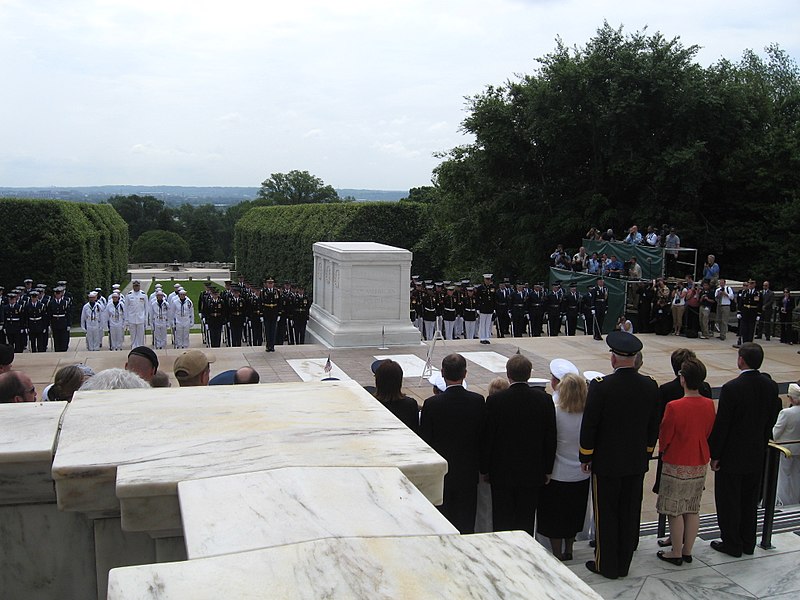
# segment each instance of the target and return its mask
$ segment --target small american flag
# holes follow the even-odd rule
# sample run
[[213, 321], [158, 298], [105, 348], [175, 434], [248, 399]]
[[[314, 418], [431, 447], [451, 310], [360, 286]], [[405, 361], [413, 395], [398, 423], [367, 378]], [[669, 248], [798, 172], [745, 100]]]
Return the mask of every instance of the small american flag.
[[323, 368], [324, 373], [327, 375], [332, 371], [332, 364], [330, 359], [330, 355], [329, 354], [326, 362]]

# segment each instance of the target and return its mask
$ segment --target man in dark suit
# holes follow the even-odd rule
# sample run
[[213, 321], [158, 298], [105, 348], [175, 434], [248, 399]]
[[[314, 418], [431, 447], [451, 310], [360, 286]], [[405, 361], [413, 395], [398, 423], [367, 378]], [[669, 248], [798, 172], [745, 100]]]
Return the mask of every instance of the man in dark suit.
[[439, 508], [442, 513], [462, 534], [474, 533], [480, 458], [480, 445], [483, 432], [485, 415], [485, 403], [482, 395], [465, 390], [463, 383], [466, 373], [466, 361], [464, 357], [454, 353], [443, 358], [441, 372], [447, 386], [444, 391], [427, 399], [423, 405], [420, 417], [420, 436], [448, 462], [448, 471], [444, 480], [443, 503]]
[[722, 386], [716, 419], [709, 441], [712, 469], [715, 473], [715, 500], [722, 541], [711, 541], [711, 548], [734, 557], [753, 554], [756, 542], [757, 507], [761, 477], [768, 442], [781, 407], [777, 385], [772, 379], [758, 371], [763, 361], [763, 349], [757, 343], [745, 342], [738, 351], [737, 366], [741, 371], [741, 375]]
[[541, 487], [547, 483], [552, 472], [556, 448], [556, 426], [554, 405], [551, 396], [542, 389], [529, 387], [527, 382], [531, 375], [532, 364], [528, 358], [517, 353], [508, 360], [506, 368], [507, 377], [511, 385], [508, 389], [488, 397], [486, 403], [486, 426], [480, 472], [487, 473], [491, 485], [493, 526], [495, 531], [524, 530], [533, 535], [534, 519]]
[[658, 435], [658, 386], [653, 378], [639, 374], [634, 367], [635, 356], [642, 348], [642, 342], [632, 334], [615, 330], [607, 335], [606, 341], [611, 350], [611, 364], [614, 369], [614, 374], [594, 379], [590, 384], [580, 435], [580, 459], [583, 471], [592, 474], [593, 496], [596, 525], [596, 541], [595, 560], [586, 562], [587, 569], [611, 579], [627, 576], [638, 538], [644, 475]]

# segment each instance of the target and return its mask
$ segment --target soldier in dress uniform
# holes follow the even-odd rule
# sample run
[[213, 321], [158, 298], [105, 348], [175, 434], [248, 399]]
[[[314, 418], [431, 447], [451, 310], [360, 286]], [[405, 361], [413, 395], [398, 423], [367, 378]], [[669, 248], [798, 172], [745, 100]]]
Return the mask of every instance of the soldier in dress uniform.
[[554, 282], [551, 287], [551, 291], [547, 294], [545, 304], [548, 321], [549, 336], [558, 336], [561, 328], [561, 305], [563, 297], [563, 293], [558, 282]]
[[593, 325], [594, 340], [602, 340], [602, 334], [605, 317], [608, 307], [608, 288], [605, 286], [603, 278], [599, 277], [596, 281], [596, 286], [589, 290], [592, 302], [591, 312]]
[[540, 337], [542, 333], [545, 310], [545, 306], [546, 294], [541, 283], [535, 283], [532, 291], [527, 298], [527, 306], [531, 330], [532, 337]]
[[280, 296], [279, 307], [279, 316], [276, 335], [278, 345], [283, 345], [284, 341], [288, 341], [289, 344], [294, 344], [294, 335], [292, 322], [294, 310], [294, 295], [292, 292], [290, 282], [285, 282]]
[[49, 333], [49, 324], [47, 308], [45, 304], [39, 299], [40, 292], [33, 288], [30, 292], [28, 303], [24, 306], [24, 313], [28, 331], [30, 342], [32, 352], [46, 352]]
[[569, 293], [564, 296], [563, 303], [563, 309], [566, 314], [567, 336], [576, 336], [577, 319], [581, 306], [581, 294], [578, 292], [576, 283], [571, 283], [569, 287]]
[[740, 319], [739, 317], [740, 329], [741, 343], [753, 342], [757, 323], [761, 320], [762, 300], [762, 292], [756, 289], [754, 280], [750, 279], [747, 284], [747, 287], [741, 297], [741, 303], [737, 302], [739, 309]]
[[124, 303], [121, 301], [119, 292], [115, 292], [110, 295], [110, 300], [105, 308], [105, 320], [109, 333], [109, 349], [113, 351], [121, 351], [124, 340], [124, 333], [127, 322]]
[[168, 329], [171, 325], [173, 321], [171, 306], [167, 301], [163, 290], [159, 288], [155, 293], [155, 298], [150, 303], [148, 309], [148, 317], [153, 333], [153, 341], [156, 349], [164, 349], [167, 344]]
[[462, 314], [464, 321], [465, 335], [465, 339], [470, 340], [475, 339], [476, 330], [476, 326], [478, 322], [478, 301], [475, 292], [475, 288], [471, 285], [466, 285], [466, 294], [462, 301]]
[[527, 310], [526, 307], [527, 294], [525, 288], [525, 284], [521, 283], [517, 283], [509, 299], [512, 323], [513, 337], [522, 337], [523, 333], [527, 330], [526, 323]]
[[262, 293], [261, 289], [257, 287], [253, 287], [249, 295], [248, 302], [247, 314], [250, 344], [254, 347], [263, 345], [264, 337], [264, 310], [262, 300]]
[[417, 279], [412, 278], [412, 287], [410, 293], [410, 319], [413, 325], [422, 333], [422, 319], [420, 303], [422, 294], [424, 293], [424, 289], [422, 283]]
[[264, 315], [266, 342], [266, 352], [274, 352], [277, 335], [277, 326], [279, 314], [279, 308], [281, 295], [279, 290], [274, 285], [274, 279], [270, 277], [264, 280], [265, 286], [262, 290], [262, 300]]
[[132, 283], [132, 289], [126, 294], [124, 304], [125, 304], [126, 320], [127, 326], [130, 332], [131, 340], [131, 349], [145, 345], [145, 327], [147, 319], [148, 301], [148, 297], [146, 293], [141, 290], [141, 282], [136, 278]]
[[449, 285], [446, 289], [446, 293], [442, 300], [442, 314], [444, 330], [443, 332], [445, 341], [454, 339], [454, 331], [456, 319], [460, 308], [460, 304], [455, 294], [455, 286]]
[[307, 323], [309, 318], [310, 309], [312, 301], [310, 297], [305, 294], [304, 286], [300, 283], [297, 288], [297, 293], [295, 297], [294, 318], [294, 328], [295, 340], [297, 344], [304, 344]]
[[98, 296], [96, 291], [91, 291], [87, 296], [88, 300], [83, 306], [81, 314], [81, 326], [86, 333], [86, 346], [88, 351], [100, 351], [104, 334], [104, 316], [102, 306], [97, 300]]
[[189, 347], [190, 343], [190, 330], [194, 323], [194, 304], [188, 297], [185, 289], [181, 288], [178, 293], [178, 298], [173, 301], [172, 306], [172, 316], [174, 323], [174, 327], [173, 334], [175, 347], [180, 349]]
[[508, 278], [504, 278], [497, 288], [495, 295], [495, 310], [497, 318], [497, 326], [500, 339], [509, 334], [509, 330], [511, 322], [511, 318], [509, 312], [509, 299], [511, 292]]
[[30, 293], [33, 289], [33, 280], [27, 277], [23, 282], [23, 287], [22, 292], [20, 297], [20, 301], [24, 304], [29, 300]]
[[594, 379], [590, 384], [580, 432], [580, 447], [579, 456], [583, 472], [592, 474], [592, 484], [596, 531], [595, 559], [586, 563], [587, 569], [611, 579], [627, 576], [634, 551], [638, 541], [644, 476], [657, 439], [659, 426], [658, 385], [654, 379], [638, 373], [634, 366], [636, 354], [642, 349], [642, 343], [632, 334], [615, 330], [607, 335], [606, 341], [611, 350], [611, 364], [615, 373]]
[[496, 289], [492, 280], [493, 274], [487, 273], [483, 275], [484, 282], [476, 289], [477, 294], [479, 315], [478, 330], [478, 334], [481, 344], [490, 344], [491, 328], [495, 307]]
[[5, 307], [7, 304], [7, 299], [4, 292], [4, 287], [0, 284], [0, 345], [6, 345], [5, 322]]
[[24, 306], [21, 300], [20, 292], [13, 290], [8, 294], [9, 302], [4, 311], [5, 315], [5, 328], [7, 341], [9, 345], [13, 345], [16, 353], [22, 353], [27, 346], [27, 340], [26, 323], [24, 311]]
[[436, 329], [437, 309], [437, 304], [434, 287], [431, 283], [426, 286], [426, 292], [421, 300], [422, 314], [424, 330], [424, 338], [427, 340], [432, 340], [435, 334]]
[[241, 295], [241, 291], [238, 285], [232, 287], [232, 291], [230, 296], [227, 301], [226, 313], [228, 322], [229, 340], [230, 347], [240, 347], [242, 344], [242, 334], [247, 313], [247, 304], [245, 300]]

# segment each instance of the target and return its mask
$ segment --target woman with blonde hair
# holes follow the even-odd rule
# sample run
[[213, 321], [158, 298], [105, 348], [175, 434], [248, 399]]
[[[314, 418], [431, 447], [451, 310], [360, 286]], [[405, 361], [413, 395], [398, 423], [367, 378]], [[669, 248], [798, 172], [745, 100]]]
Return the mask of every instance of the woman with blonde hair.
[[581, 471], [579, 459], [579, 443], [580, 431], [588, 390], [587, 382], [582, 376], [569, 372], [561, 377], [558, 386], [558, 398], [556, 407], [557, 450], [551, 480], [541, 491], [537, 517], [537, 532], [550, 538], [552, 551], [555, 557], [565, 561], [572, 560], [573, 546], [576, 534], [583, 529], [585, 519], [589, 489], [589, 476]]
[[65, 401], [70, 402], [74, 394], [81, 386], [84, 382], [86, 378], [84, 371], [78, 365], [71, 365], [60, 368], [56, 373], [53, 385], [49, 386], [43, 395], [44, 401]]

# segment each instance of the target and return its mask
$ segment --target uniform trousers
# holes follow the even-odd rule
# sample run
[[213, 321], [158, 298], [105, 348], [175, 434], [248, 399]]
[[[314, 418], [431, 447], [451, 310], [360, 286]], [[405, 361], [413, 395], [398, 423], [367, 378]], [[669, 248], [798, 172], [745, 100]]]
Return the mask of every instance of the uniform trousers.
[[31, 352], [47, 352], [48, 336], [48, 331], [46, 330], [42, 332], [38, 332], [31, 331], [29, 334], [31, 345]]
[[444, 329], [444, 340], [452, 340], [454, 334], [455, 320], [452, 321], [446, 320], [443, 321]]
[[756, 324], [756, 320], [754, 316], [750, 316], [744, 313], [739, 322], [739, 333], [743, 343], [752, 342], [754, 337]]
[[717, 518], [723, 544], [734, 553], [741, 552], [752, 553], [756, 544], [757, 510], [760, 495], [761, 473], [733, 474], [717, 471], [715, 477], [715, 502], [717, 510]]
[[426, 340], [432, 340], [434, 336], [436, 327], [436, 321], [429, 321], [425, 320], [424, 323], [424, 332]]
[[56, 352], [66, 352], [69, 346], [70, 332], [64, 328], [59, 329], [52, 329], [54, 350]]
[[593, 330], [595, 339], [601, 339], [602, 335], [605, 317], [605, 309], [595, 309], [595, 313], [592, 317], [593, 321]]
[[567, 336], [576, 336], [577, 321], [578, 315], [576, 310], [573, 312], [567, 312], [566, 316], [566, 320]]
[[27, 346], [28, 339], [27, 334], [18, 329], [14, 330], [6, 330], [6, 335], [8, 344], [14, 346], [15, 353], [21, 354]]
[[539, 494], [541, 487], [514, 486], [500, 486], [492, 485], [491, 489], [492, 501], [492, 515], [494, 531], [524, 530], [533, 536], [535, 515], [538, 504]]
[[175, 323], [174, 334], [176, 348], [189, 348], [189, 337], [191, 325], [191, 322], [178, 319]]
[[307, 319], [297, 319], [297, 318], [293, 320], [294, 326], [295, 339], [297, 344], [305, 344], [305, 338], [307, 323]]
[[596, 567], [601, 574], [609, 578], [625, 577], [628, 573], [634, 552], [638, 543], [644, 473], [625, 476], [592, 475], [592, 486], [596, 533], [596, 542], [595, 557]]
[[263, 332], [264, 327], [262, 318], [260, 316], [249, 319], [250, 333], [251, 346], [262, 346], [264, 337]]
[[115, 324], [111, 323], [109, 325], [109, 346], [112, 351], [122, 350], [122, 347], [124, 339], [124, 323]]
[[558, 336], [561, 328], [560, 313], [557, 311], [549, 311], [548, 314], [549, 336]]
[[464, 331], [464, 320], [462, 316], [457, 316], [455, 322], [455, 327], [454, 332], [455, 338], [460, 338]]
[[442, 505], [438, 507], [440, 511], [461, 534], [473, 534], [474, 530], [477, 506], [477, 483], [461, 487], [449, 486], [445, 480]]
[[481, 341], [488, 341], [491, 336], [492, 314], [481, 313], [479, 314], [478, 329], [478, 336]]
[[268, 351], [274, 350], [277, 334], [277, 317], [264, 316], [264, 320], [266, 337], [266, 347]]
[[86, 342], [87, 350], [92, 351], [98, 351], [101, 347], [104, 334], [102, 326], [98, 321], [93, 325], [89, 325], [86, 329]]
[[154, 344], [156, 349], [164, 349], [167, 344], [167, 332], [168, 324], [166, 320], [156, 320], [153, 325], [153, 332]]
[[132, 349], [136, 347], [145, 345], [145, 323], [128, 323], [131, 339], [131, 347]]
[[476, 321], [472, 321], [464, 320], [465, 335], [465, 339], [471, 340], [475, 338], [476, 325]]

